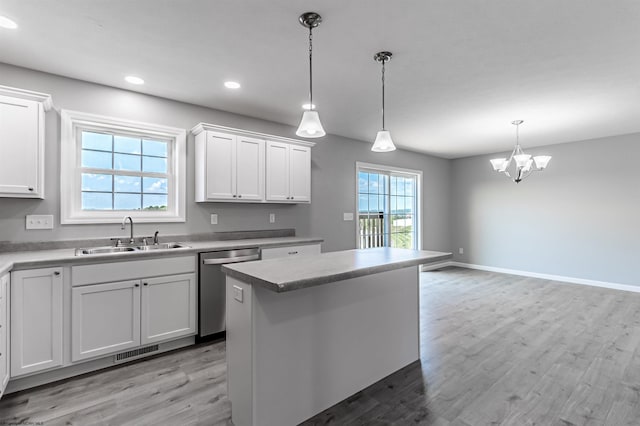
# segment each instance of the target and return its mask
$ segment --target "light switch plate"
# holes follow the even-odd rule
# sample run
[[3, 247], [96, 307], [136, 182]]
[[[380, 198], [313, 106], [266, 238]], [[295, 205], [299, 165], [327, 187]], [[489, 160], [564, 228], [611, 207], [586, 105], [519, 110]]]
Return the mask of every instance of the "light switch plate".
[[275, 223], [275, 213], [270, 213], [269, 216], [269, 222], [271, 223]]
[[243, 290], [241, 287], [234, 285], [233, 287], [233, 291], [234, 299], [242, 303], [243, 301]]
[[217, 225], [218, 223], [218, 214], [211, 214], [210, 220], [212, 225]]
[[26, 229], [53, 229], [53, 215], [26, 215]]
[[343, 213], [343, 220], [346, 221], [353, 221], [354, 217], [353, 213], [349, 212], [350, 213]]

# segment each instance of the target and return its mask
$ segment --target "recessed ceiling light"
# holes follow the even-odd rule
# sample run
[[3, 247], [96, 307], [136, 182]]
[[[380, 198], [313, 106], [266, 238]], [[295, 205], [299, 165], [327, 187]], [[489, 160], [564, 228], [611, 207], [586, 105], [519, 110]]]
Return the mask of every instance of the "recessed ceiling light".
[[238, 89], [241, 87], [240, 83], [233, 81], [226, 81], [224, 84], [226, 88], [233, 89]]
[[316, 106], [317, 105], [313, 104], [306, 103], [302, 105], [302, 108], [305, 110], [312, 110], [316, 108]]
[[10, 29], [16, 29], [18, 26], [16, 22], [12, 20], [5, 16], [0, 15], [0, 27]]
[[126, 82], [137, 85], [141, 85], [145, 83], [143, 79], [139, 77], [135, 76], [126, 76], [125, 79]]

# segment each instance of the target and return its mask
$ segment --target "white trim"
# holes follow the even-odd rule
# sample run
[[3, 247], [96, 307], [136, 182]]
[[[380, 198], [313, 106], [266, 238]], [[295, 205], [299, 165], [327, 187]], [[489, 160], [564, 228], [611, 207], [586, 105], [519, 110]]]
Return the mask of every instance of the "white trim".
[[540, 273], [502, 268], [473, 264], [451, 261], [430, 265], [424, 265], [421, 271], [427, 271], [444, 267], [450, 266], [501, 273], [529, 277], [555, 281], [561, 283], [566, 283], [590, 286], [611, 289], [634, 292], [640, 292], [640, 286], [600, 281], [564, 276]]
[[356, 247], [358, 247], [360, 242], [359, 213], [358, 205], [359, 203], [359, 185], [358, 174], [361, 169], [369, 169], [373, 171], [383, 171], [391, 173], [413, 175], [417, 176], [416, 195], [416, 206], [418, 211], [416, 213], [416, 228], [417, 249], [422, 250], [422, 225], [423, 203], [422, 188], [423, 190], [423, 171], [417, 170], [385, 165], [356, 161], [355, 174], [355, 198], [354, 202], [355, 206], [354, 212], [355, 216], [355, 237]]
[[205, 131], [216, 131], [239, 136], [247, 136], [272, 141], [311, 147], [317, 145], [313, 142], [288, 138], [280, 136], [240, 129], [205, 123], [199, 123], [191, 129], [191, 133], [197, 136], [199, 134]]
[[[67, 110], [61, 110], [61, 168], [60, 172], [61, 192], [61, 224], [76, 224], [119, 223], [124, 213], [140, 223], [186, 222], [186, 131], [182, 129], [150, 123]], [[174, 200], [174, 209], [163, 212], [137, 211], [106, 211], [82, 212], [79, 205], [80, 181], [77, 177], [77, 165], [78, 155], [76, 131], [80, 127], [92, 127], [113, 132], [134, 133], [158, 137], [175, 141], [174, 151], [171, 155], [171, 168], [173, 176], [173, 182], [170, 186], [169, 198]]]
[[22, 89], [5, 86], [0, 85], [0, 95], [24, 99], [38, 102], [42, 104], [45, 112], [50, 110], [53, 107], [51, 95], [43, 93]]

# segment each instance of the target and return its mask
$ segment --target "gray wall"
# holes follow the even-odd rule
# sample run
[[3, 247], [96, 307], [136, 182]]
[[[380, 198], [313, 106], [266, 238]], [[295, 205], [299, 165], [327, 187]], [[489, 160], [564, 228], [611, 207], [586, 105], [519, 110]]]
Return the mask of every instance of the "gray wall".
[[[454, 260], [481, 265], [609, 282], [640, 285], [640, 269], [636, 264], [640, 254], [640, 168], [637, 163], [640, 156], [640, 133], [550, 146], [524, 150], [532, 154], [549, 154], [553, 156], [548, 169], [534, 174], [524, 181], [516, 185], [501, 174], [493, 172], [488, 160], [502, 155], [480, 156], [454, 160], [451, 169], [452, 248], [455, 252]], [[464, 255], [457, 254], [460, 247], [464, 248]]]
[[[151, 234], [158, 228], [164, 235], [242, 230], [293, 228], [302, 236], [316, 236], [325, 238], [324, 251], [355, 248], [355, 222], [343, 222], [342, 212], [355, 212], [355, 161], [362, 161], [422, 170], [424, 174], [424, 208], [423, 248], [449, 250], [449, 189], [450, 161], [400, 150], [389, 154], [375, 154], [370, 152], [371, 144], [330, 135], [317, 141], [317, 145], [312, 150], [312, 205], [254, 205], [219, 203], [194, 203], [194, 160], [193, 137], [189, 134], [187, 165], [187, 222], [180, 224], [141, 224], [136, 227], [136, 234]], [[118, 225], [59, 225], [59, 180], [60, 108], [149, 122], [182, 128], [189, 130], [197, 123], [204, 122], [295, 138], [295, 128], [248, 117], [57, 76], [0, 63], [0, 84], [52, 94], [55, 110], [46, 114], [46, 200], [0, 199], [0, 241], [36, 241], [117, 236], [123, 234]], [[24, 230], [26, 214], [54, 214], [56, 224], [53, 230]], [[219, 225], [210, 225], [210, 213], [219, 214]], [[272, 212], [276, 214], [276, 224], [269, 224], [267, 215]]]

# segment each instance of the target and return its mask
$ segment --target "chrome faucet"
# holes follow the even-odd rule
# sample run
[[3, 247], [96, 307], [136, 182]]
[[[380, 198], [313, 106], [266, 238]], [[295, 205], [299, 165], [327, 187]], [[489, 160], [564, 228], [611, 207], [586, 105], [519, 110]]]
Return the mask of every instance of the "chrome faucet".
[[130, 235], [129, 244], [134, 244], [135, 240], [134, 239], [134, 224], [132, 218], [129, 216], [127, 216], [123, 218], [121, 229], [124, 230], [126, 225], [126, 221], [129, 220], [130, 224]]
[[159, 244], [158, 237], [159, 231], [155, 231], [153, 240], [153, 244], [157, 246]]

